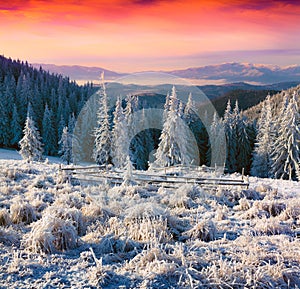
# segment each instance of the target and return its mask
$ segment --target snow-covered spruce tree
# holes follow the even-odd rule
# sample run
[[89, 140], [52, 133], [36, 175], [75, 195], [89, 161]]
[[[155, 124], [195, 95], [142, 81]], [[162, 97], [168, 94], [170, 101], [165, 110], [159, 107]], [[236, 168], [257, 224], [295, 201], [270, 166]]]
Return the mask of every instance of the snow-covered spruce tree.
[[274, 130], [274, 125], [272, 117], [272, 108], [269, 94], [266, 99], [262, 108], [261, 113], [257, 125], [257, 134], [254, 152], [253, 153], [253, 161], [251, 169], [251, 175], [264, 178], [271, 177], [272, 160], [271, 156], [273, 148], [273, 144], [275, 135]]
[[275, 178], [292, 179], [296, 179], [299, 171], [300, 155], [300, 117], [298, 105], [297, 93], [294, 91], [292, 99], [288, 102], [287, 108], [285, 102], [282, 106], [281, 114], [283, 114], [282, 120], [278, 129], [278, 136], [274, 143], [274, 151], [272, 155], [273, 163], [272, 168], [272, 172]]
[[190, 165], [192, 161], [192, 159], [188, 153], [188, 146], [189, 142], [187, 138], [189, 128], [188, 127], [178, 114], [178, 101], [175, 86], [173, 86], [171, 95], [170, 96], [170, 105], [166, 121], [164, 123], [162, 132], [160, 138], [160, 142], [157, 151], [155, 155], [156, 159], [154, 164], [161, 167], [168, 166], [172, 166], [177, 164]]
[[226, 167], [227, 168], [229, 172], [235, 172], [236, 170], [236, 150], [237, 152], [236, 144], [237, 142], [236, 137], [235, 122], [232, 110], [231, 105], [230, 99], [229, 98], [227, 105], [224, 115], [223, 119], [223, 123], [225, 132], [227, 148]]
[[129, 153], [131, 161], [136, 164], [137, 156], [137, 150], [140, 145], [139, 142], [138, 138], [134, 136], [134, 130], [135, 132], [134, 126], [136, 125], [134, 122], [133, 114], [137, 108], [138, 104], [138, 100], [136, 96], [132, 95], [128, 95], [126, 98], [126, 105], [124, 114], [125, 118], [125, 121], [127, 125], [128, 135], [131, 137], [135, 137], [131, 139], [128, 139], [129, 145]]
[[31, 161], [38, 161], [42, 160], [42, 154], [43, 152], [41, 140], [39, 132], [36, 127], [35, 124], [30, 115], [29, 110], [28, 111], [27, 118], [26, 118], [24, 130], [23, 131], [24, 135], [22, 139], [21, 139], [19, 143], [20, 147], [20, 151], [19, 152], [24, 160]]
[[[213, 118], [210, 128], [210, 135], [209, 133], [210, 139], [209, 138], [210, 143], [210, 147], [208, 151], [207, 152], [207, 159], [211, 159], [212, 158], [211, 153], [213, 151], [215, 155], [214, 157], [215, 161], [215, 163], [223, 159], [223, 158], [226, 153], [226, 147], [224, 147], [225, 142], [224, 129], [224, 125], [222, 119], [219, 119], [216, 112], [215, 111]], [[214, 162], [214, 160], [210, 160], [212, 161], [211, 166], [216, 165], [212, 162]], [[218, 164], [221, 165], [225, 165], [223, 164]]]
[[63, 130], [60, 141], [59, 142], [59, 148], [60, 146], [59, 154], [61, 157], [62, 161], [67, 163], [69, 165], [72, 161], [72, 135], [69, 133], [68, 128], [67, 126], [63, 128]]
[[239, 110], [238, 101], [236, 101], [235, 107], [233, 113], [234, 126], [234, 130], [236, 141], [235, 148], [236, 146], [236, 168], [235, 168], [237, 172], [242, 172], [242, 169], [246, 169], [245, 170], [248, 174], [250, 170], [251, 156], [252, 150], [249, 139], [248, 133], [248, 129], [245, 117], [241, 116], [241, 114]]
[[129, 156], [126, 157], [126, 163], [123, 178], [123, 182], [122, 184], [127, 186], [130, 185], [134, 185], [135, 183], [133, 179], [133, 169], [134, 169], [131, 161]]
[[129, 148], [128, 129], [123, 110], [122, 105], [122, 101], [119, 97], [116, 103], [116, 107], [114, 113], [113, 125], [112, 138], [113, 139], [112, 144], [112, 161], [115, 167], [123, 168], [126, 166], [127, 162], [127, 157], [129, 154]]
[[102, 77], [101, 87], [97, 93], [100, 98], [99, 102], [100, 106], [97, 115], [97, 126], [94, 133], [95, 137], [93, 156], [94, 159], [98, 165], [106, 165], [111, 164], [112, 157], [111, 156], [111, 135], [110, 126], [109, 113], [108, 100], [106, 92], [105, 84], [104, 79], [104, 73], [102, 73], [101, 79]]
[[195, 122], [195, 111], [196, 111], [194, 103], [192, 96], [192, 93], [190, 93], [188, 97], [188, 101], [184, 109], [184, 119], [187, 123], [189, 125], [194, 122]]
[[167, 118], [170, 106], [170, 96], [169, 91], [166, 96], [166, 98], [164, 106], [163, 118], [163, 122], [165, 122]]
[[42, 124], [42, 138], [44, 146], [44, 151], [45, 155], [53, 155], [57, 153], [57, 141], [55, 132], [54, 128], [53, 115], [51, 109], [50, 110], [48, 106], [46, 103]]

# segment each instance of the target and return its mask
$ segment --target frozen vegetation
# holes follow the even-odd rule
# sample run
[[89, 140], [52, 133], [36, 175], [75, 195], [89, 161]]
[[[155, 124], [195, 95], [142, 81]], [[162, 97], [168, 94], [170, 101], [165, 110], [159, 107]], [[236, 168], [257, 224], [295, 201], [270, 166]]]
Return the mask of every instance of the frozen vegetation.
[[[0, 245], [0, 288], [300, 288], [300, 188], [299, 183], [291, 181], [251, 178], [249, 190], [236, 187], [205, 188], [194, 185], [183, 185], [176, 189], [152, 186], [124, 185], [112, 187], [107, 184], [81, 184], [77, 181], [69, 182], [68, 176], [59, 169], [59, 164], [52, 161], [41, 163], [36, 162], [28, 163], [18, 159], [18, 155], [10, 151], [0, 150]], [[229, 178], [240, 178], [239, 174], [232, 174]]]

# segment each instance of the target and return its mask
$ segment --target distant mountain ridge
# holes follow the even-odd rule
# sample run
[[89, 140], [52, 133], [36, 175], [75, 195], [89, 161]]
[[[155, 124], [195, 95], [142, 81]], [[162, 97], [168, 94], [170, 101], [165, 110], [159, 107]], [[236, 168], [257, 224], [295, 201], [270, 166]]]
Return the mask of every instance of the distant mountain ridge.
[[48, 71], [55, 74], [60, 74], [68, 77], [72, 80], [79, 80], [88, 81], [99, 80], [100, 78], [101, 73], [104, 72], [106, 78], [112, 80], [110, 79], [115, 79], [123, 76], [124, 74], [119, 73], [99, 67], [91, 67], [75, 65], [66, 65], [44, 64], [39, 64], [35, 63], [31, 65], [35, 68], [43, 67], [42, 68], [46, 71]]
[[191, 68], [180, 70], [174, 70], [169, 72], [170, 74], [178, 76], [183, 78], [196, 79], [210, 79], [214, 80], [223, 79], [229, 82], [254, 82], [266, 84], [281, 82], [292, 81], [300, 81], [300, 65], [295, 65], [284, 67], [273, 65], [252, 64], [248, 63], [224, 63], [217, 65], [211, 65], [200, 67]]
[[[215, 65], [210, 65], [179, 70], [161, 71], [178, 77], [196, 80], [207, 80], [207, 83], [211, 83], [214, 81], [222, 80], [226, 83], [241, 82], [264, 84], [269, 84], [283, 82], [296, 82], [300, 83], [300, 65], [294, 65], [283, 67], [275, 65], [256, 64], [244, 63], [234, 63], [226, 63]], [[99, 67], [90, 67], [75, 65], [70, 66], [68, 65], [40, 64], [34, 64], [31, 66], [38, 68], [41, 66], [45, 70], [50, 72], [67, 76], [72, 80], [89, 81], [93, 81], [98, 80], [101, 72], [104, 71], [107, 80], [116, 79], [123, 76], [128, 75], [128, 73], [120, 73]]]

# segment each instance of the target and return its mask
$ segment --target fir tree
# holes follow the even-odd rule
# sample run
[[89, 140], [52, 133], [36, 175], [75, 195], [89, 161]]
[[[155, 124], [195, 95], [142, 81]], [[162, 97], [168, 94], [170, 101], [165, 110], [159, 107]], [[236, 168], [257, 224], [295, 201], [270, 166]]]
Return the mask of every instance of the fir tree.
[[[215, 165], [224, 166], [224, 163], [220, 163], [220, 160], [224, 160], [224, 157], [226, 153], [226, 149], [225, 145], [226, 145], [224, 134], [224, 126], [222, 121], [223, 120], [218, 118], [217, 114], [215, 111], [213, 118], [213, 120], [210, 127], [210, 131], [209, 135], [210, 139], [210, 148], [207, 153], [208, 154], [207, 159], [211, 159], [211, 165]], [[214, 156], [211, 155], [212, 152], [214, 152]]]
[[230, 99], [229, 98], [227, 105], [224, 115], [223, 122], [225, 132], [227, 148], [226, 168], [227, 168], [229, 172], [235, 172], [236, 170], [236, 137], [235, 122], [232, 110], [231, 105]]
[[59, 146], [60, 148], [59, 153], [63, 162], [65, 162], [69, 165], [73, 160], [72, 153], [72, 135], [69, 133], [68, 128], [67, 126], [63, 128], [63, 130], [60, 141], [59, 142]]
[[168, 113], [167, 118], [163, 126], [163, 129], [160, 138], [160, 142], [156, 154], [155, 153], [156, 158], [155, 165], [163, 167], [164, 166], [172, 166], [178, 164], [191, 165], [192, 159], [188, 153], [188, 147], [187, 132], [189, 131], [188, 127], [180, 117], [178, 114], [178, 101], [176, 91], [173, 85], [172, 92], [170, 98], [170, 105]]
[[272, 110], [270, 98], [270, 95], [268, 95], [265, 102], [262, 108], [261, 114], [257, 124], [258, 128], [257, 136], [253, 156], [253, 161], [251, 170], [251, 174], [255, 176], [264, 178], [271, 177], [272, 160], [271, 156], [273, 148], [273, 144], [275, 135], [274, 129], [274, 125], [272, 117]]
[[192, 93], [190, 93], [188, 97], [188, 101], [184, 109], [184, 118], [188, 125], [191, 125], [191, 123], [195, 122], [195, 116], [194, 118], [195, 111], [195, 107], [194, 102], [192, 98]]
[[235, 148], [236, 152], [235, 159], [236, 160], [235, 167], [235, 171], [238, 172], [242, 172], [243, 168], [248, 173], [250, 170], [250, 163], [252, 150], [251, 147], [248, 134], [248, 128], [246, 122], [246, 118], [242, 116], [239, 110], [238, 101], [236, 101], [235, 107], [233, 113], [233, 119], [234, 123], [233, 132], [235, 135], [235, 141], [236, 139]]
[[113, 125], [113, 129], [112, 134], [113, 140], [112, 145], [113, 143], [112, 151], [113, 159], [112, 159], [114, 166], [121, 168], [125, 167], [127, 160], [126, 162], [127, 157], [129, 154], [129, 148], [128, 129], [126, 121], [124, 115], [122, 105], [122, 100], [118, 97], [114, 114]]
[[24, 160], [31, 161], [38, 161], [42, 160], [42, 154], [43, 152], [42, 145], [39, 132], [36, 127], [34, 122], [31, 117], [29, 113], [28, 112], [27, 116], [24, 129], [23, 131], [24, 135], [22, 139], [21, 139], [19, 143], [20, 147], [20, 152], [19, 152]]
[[100, 98], [99, 103], [100, 101], [100, 106], [99, 110], [97, 114], [97, 126], [94, 133], [95, 137], [94, 149], [93, 156], [94, 159], [98, 165], [107, 165], [111, 163], [111, 134], [110, 127], [109, 114], [108, 101], [106, 91], [104, 80], [104, 75], [102, 72], [102, 80], [101, 87], [97, 93]]
[[53, 115], [47, 104], [46, 103], [42, 124], [42, 138], [44, 146], [44, 153], [47, 155], [54, 155], [57, 151], [56, 146], [57, 148], [57, 142], [55, 132], [53, 125]]
[[273, 161], [272, 172], [276, 178], [290, 179], [296, 179], [297, 172], [299, 171], [300, 155], [299, 151], [300, 149], [300, 116], [298, 106], [298, 101], [296, 92], [294, 92], [293, 96], [288, 105], [283, 105], [282, 112], [283, 110], [283, 118], [279, 128], [278, 129], [278, 136], [274, 144], [274, 151], [272, 155]]

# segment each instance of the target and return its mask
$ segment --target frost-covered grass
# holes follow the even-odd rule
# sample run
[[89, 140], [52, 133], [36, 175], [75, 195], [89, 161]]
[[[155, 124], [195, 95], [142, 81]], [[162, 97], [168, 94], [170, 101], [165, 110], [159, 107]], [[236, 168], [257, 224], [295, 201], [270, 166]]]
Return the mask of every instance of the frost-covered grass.
[[177, 189], [148, 186], [123, 186], [111, 188], [107, 185], [81, 185], [68, 183], [68, 178], [60, 174], [56, 163], [26, 163], [20, 160], [0, 160], [0, 288], [224, 288], [300, 288], [300, 183], [286, 181], [250, 178], [250, 188], [246, 190], [225, 188], [204, 189], [194, 185], [184, 185]]

